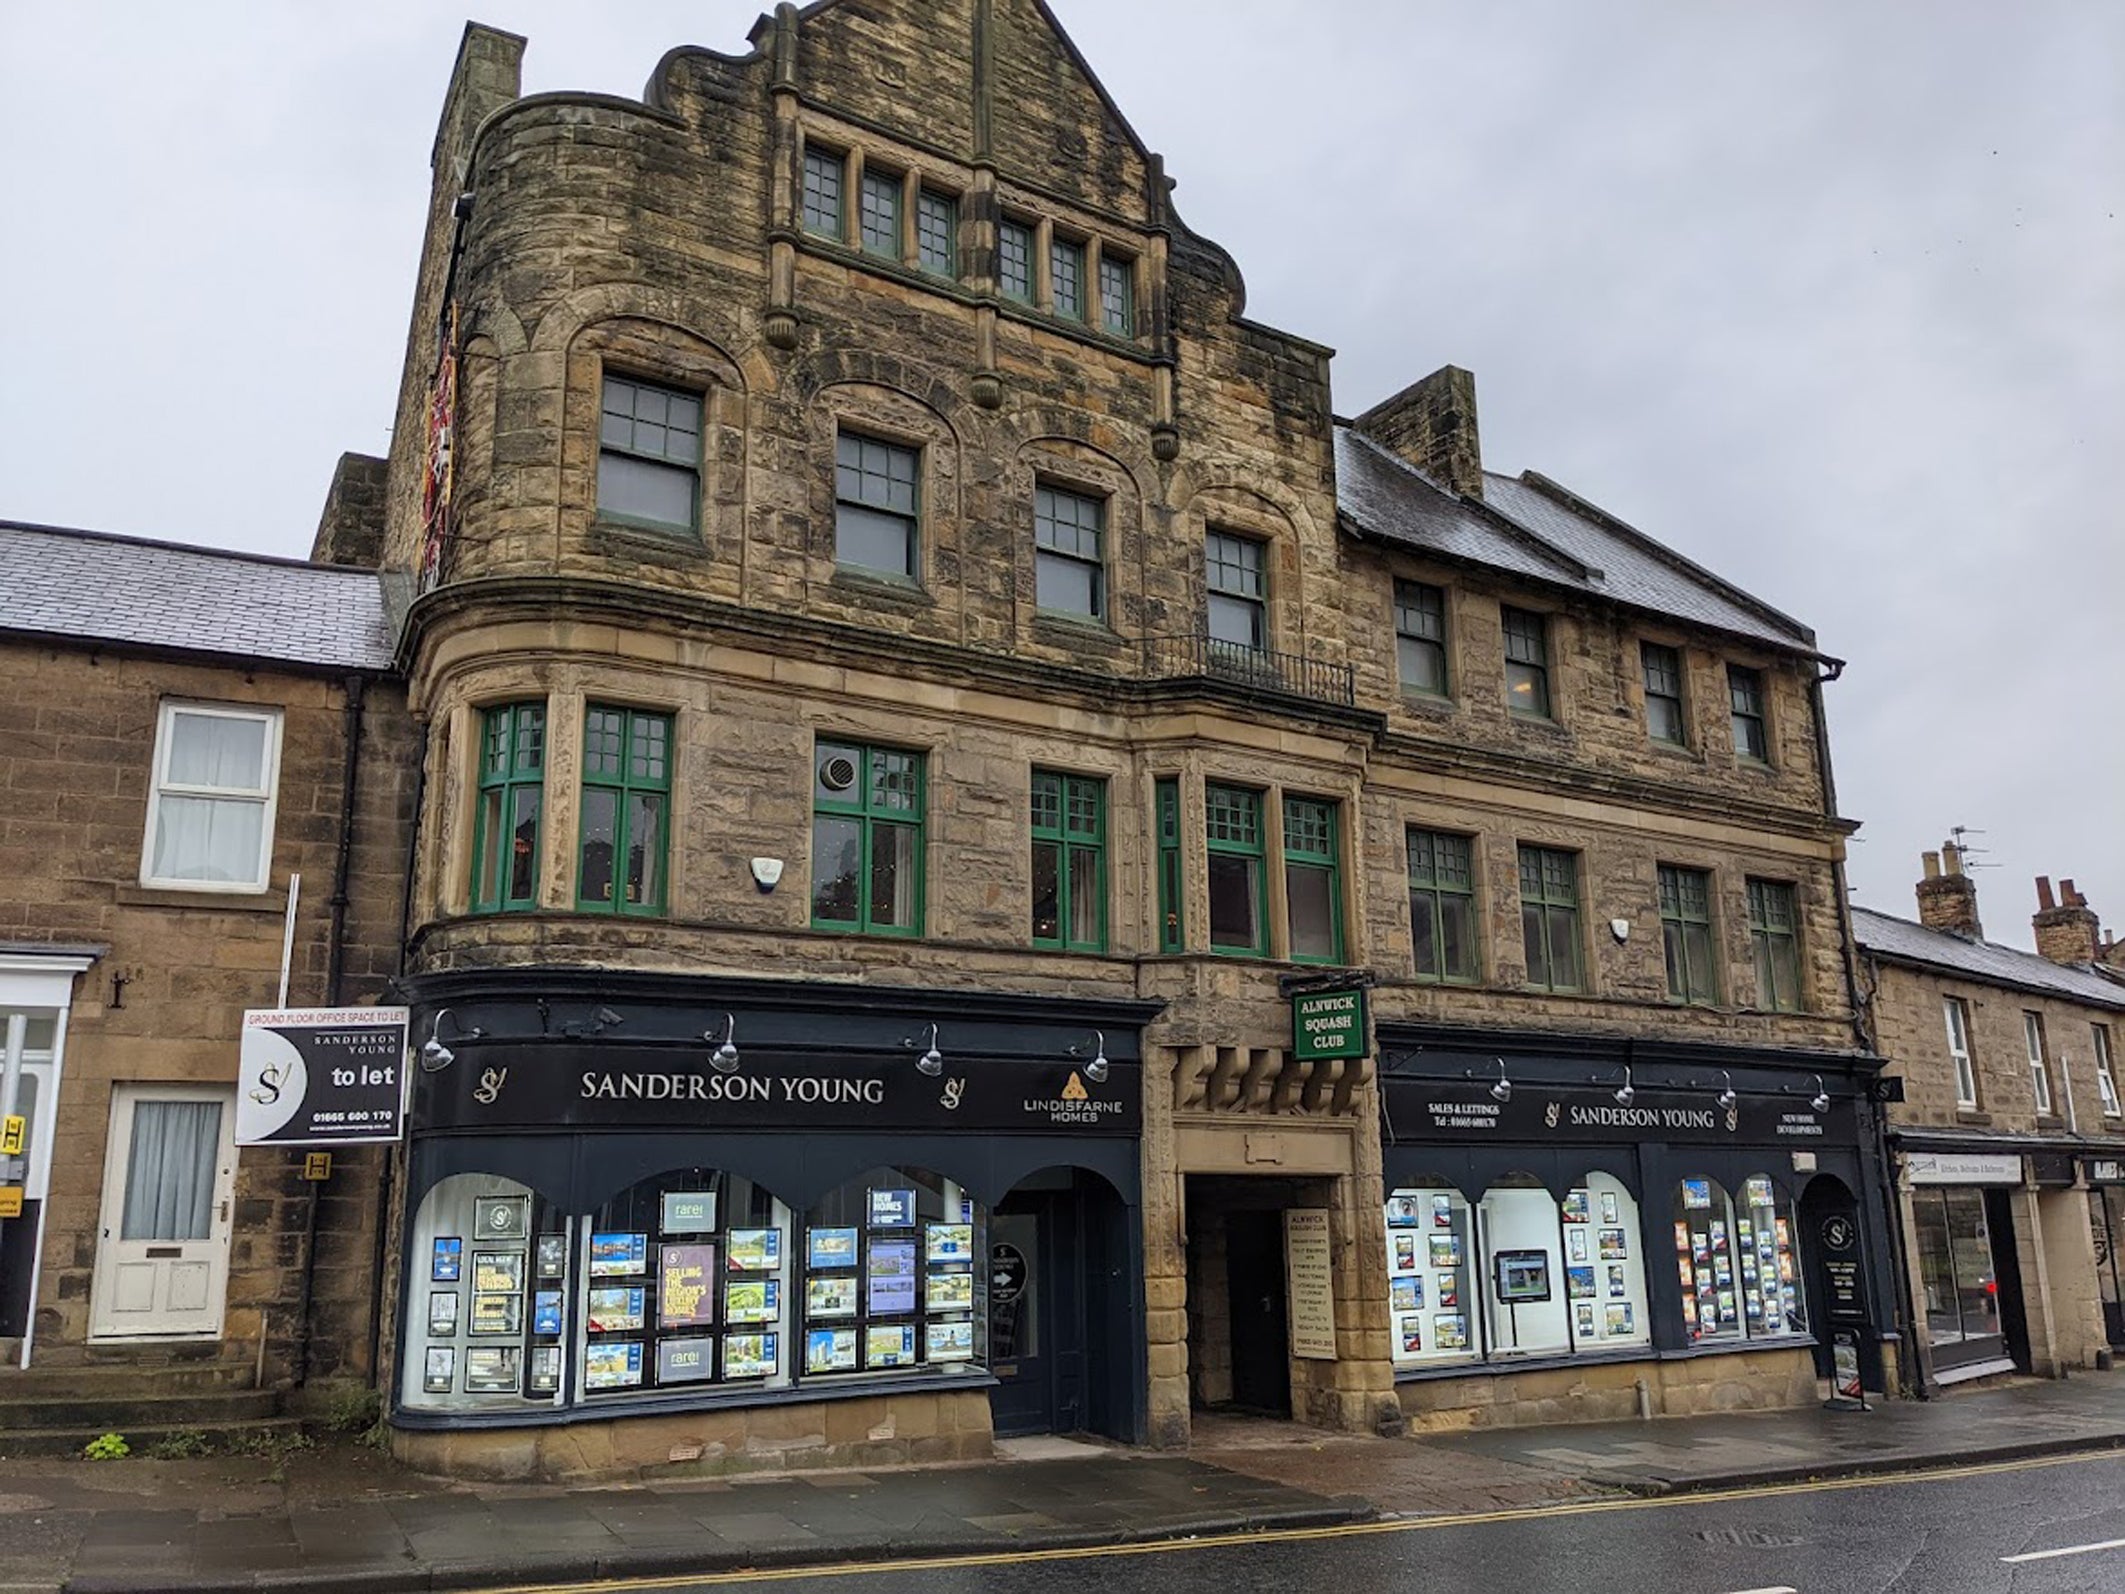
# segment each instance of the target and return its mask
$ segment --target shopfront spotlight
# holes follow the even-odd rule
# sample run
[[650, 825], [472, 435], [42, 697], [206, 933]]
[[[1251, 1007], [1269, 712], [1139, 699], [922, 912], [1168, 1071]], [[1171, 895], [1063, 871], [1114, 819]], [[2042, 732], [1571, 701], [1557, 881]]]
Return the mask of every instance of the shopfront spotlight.
[[1815, 1075], [1816, 1092], [1810, 1101], [1811, 1108], [1818, 1113], [1825, 1112], [1829, 1109], [1831, 1103], [1829, 1095], [1823, 1085], [1821, 1077]]
[[[933, 1023], [929, 1026], [928, 1045], [915, 1064], [918, 1072], [927, 1077], [941, 1076], [945, 1062], [937, 1044], [939, 1036], [938, 1026]], [[911, 1038], [903, 1043], [912, 1049], [915, 1041]]]
[[1502, 1056], [1494, 1059], [1500, 1077], [1490, 1086], [1489, 1093], [1494, 1100], [1502, 1104], [1510, 1101], [1512, 1093], [1512, 1084], [1506, 1073], [1506, 1068]]
[[[449, 1067], [457, 1059], [454, 1050], [444, 1042], [441, 1033], [444, 1019], [450, 1016], [450, 1009], [444, 1008], [437, 1011], [431, 1022], [431, 1034], [421, 1047], [419, 1053], [420, 1067], [427, 1072], [438, 1072]], [[479, 1026], [459, 1031], [457, 1039], [480, 1039], [485, 1032]]]
[[1717, 1098], [1717, 1106], [1723, 1110], [1732, 1110], [1738, 1102], [1738, 1096], [1732, 1085], [1730, 1073], [1722, 1069], [1722, 1077], [1725, 1083], [1725, 1087]]
[[[735, 1021], [732, 1014], [726, 1013], [724, 1030], [721, 1039], [709, 1057], [710, 1066], [719, 1073], [728, 1074], [735, 1072], [740, 1065], [740, 1053], [734, 1042]], [[706, 1032], [703, 1037], [706, 1041], [714, 1039], [714, 1032]]]
[[[1110, 1065], [1104, 1051], [1104, 1040], [1103, 1031], [1095, 1031], [1092, 1059], [1083, 1066], [1082, 1073], [1095, 1084], [1105, 1082], [1109, 1076]], [[1081, 1044], [1073, 1044], [1067, 1050], [1072, 1057], [1082, 1056], [1084, 1049]]]
[[1613, 1099], [1620, 1106], [1629, 1106], [1635, 1098], [1635, 1092], [1630, 1065], [1624, 1065], [1624, 1081], [1613, 1093]]

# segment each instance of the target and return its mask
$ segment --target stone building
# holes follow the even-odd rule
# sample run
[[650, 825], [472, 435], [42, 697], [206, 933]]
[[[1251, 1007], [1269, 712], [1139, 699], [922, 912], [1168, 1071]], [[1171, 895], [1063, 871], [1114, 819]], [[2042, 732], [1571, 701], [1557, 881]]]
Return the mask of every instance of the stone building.
[[1924, 855], [1916, 922], [1855, 909], [1869, 1029], [1885, 1065], [1903, 1076], [1906, 1099], [1889, 1111], [1913, 1346], [1909, 1373], [1932, 1387], [2011, 1370], [2051, 1377], [2091, 1366], [2125, 1341], [2118, 1252], [2125, 1243], [2125, 1112], [2118, 1093], [2115, 1050], [2125, 1019], [2125, 986], [2101, 973], [2099, 920], [2070, 881], [2036, 881], [2035, 955], [1984, 939], [1976, 890], [1957, 843]]
[[395, 971], [416, 742], [397, 684], [377, 574], [12, 523], [0, 524], [0, 1063], [0, 1109], [23, 1119], [24, 1147], [0, 1183], [0, 1428], [103, 1431], [122, 1422], [144, 1442], [162, 1422], [197, 1430], [271, 1414], [279, 1390], [306, 1379], [371, 1373], [379, 1250], [376, 1147], [345, 1149], [325, 1182], [305, 1182], [300, 1154], [234, 1146], [237, 1037], [243, 1010], [276, 1005], [292, 878], [299, 876], [288, 1001], [332, 1005], [373, 1000]]
[[[415, 580], [399, 652], [424, 751], [404, 981], [420, 1056], [388, 1284], [397, 1442], [423, 1463], [506, 1475], [985, 1454], [994, 1433], [1082, 1430], [1182, 1445], [1195, 1407], [1228, 1403], [1358, 1431], [1810, 1400], [1833, 1318], [1866, 1341], [1888, 1314], [1873, 1060], [1857, 1035], [1821, 686], [1838, 671], [1807, 629], [1544, 477], [1483, 470], [1472, 377], [1450, 366], [1346, 422], [1331, 404], [1328, 349], [1249, 319], [1238, 265], [1178, 217], [1167, 177], [1040, 0], [831, 1], [762, 18], [744, 54], [672, 50], [639, 99], [519, 92], [521, 38], [469, 27], [445, 99], [391, 460], [343, 462], [323, 545]], [[1837, 1257], [1806, 1237], [1835, 1217]]]

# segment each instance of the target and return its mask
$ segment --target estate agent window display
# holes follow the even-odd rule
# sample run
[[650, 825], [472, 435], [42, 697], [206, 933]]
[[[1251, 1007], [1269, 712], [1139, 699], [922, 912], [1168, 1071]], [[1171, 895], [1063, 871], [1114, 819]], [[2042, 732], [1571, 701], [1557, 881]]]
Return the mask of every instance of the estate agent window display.
[[1650, 1347], [1645, 1256], [1637, 1202], [1618, 1178], [1592, 1171], [1559, 1202], [1532, 1176], [1511, 1175], [1492, 1185], [1475, 1204], [1442, 1180], [1415, 1181], [1392, 1190], [1385, 1208], [1393, 1359], [1398, 1369], [1485, 1363]]
[[497, 1175], [459, 1174], [440, 1181], [423, 1200], [414, 1228], [400, 1402], [409, 1411], [452, 1413], [595, 1407], [628, 1397], [663, 1396], [738, 1402], [762, 1392], [881, 1379], [915, 1381], [985, 1365], [985, 1289], [973, 1258], [985, 1254], [986, 1212], [952, 1181], [918, 1169], [874, 1168], [799, 1213], [742, 1176], [699, 1167], [672, 1171], [637, 1184], [590, 1214], [565, 1214], [528, 1187]]
[[1762, 1069], [1741, 1077], [1695, 1056], [1617, 1061], [1505, 1055], [1490, 1037], [1416, 1028], [1382, 1075], [1383, 1156], [1388, 1188], [1384, 1214], [1391, 1361], [1407, 1377], [1595, 1358], [1669, 1357], [1814, 1345], [1817, 1326], [1808, 1299], [1811, 1234], [1800, 1223], [1799, 1194], [1815, 1178], [1831, 1180], [1824, 1193], [1862, 1188], [1856, 1095], [1830, 1089], [1818, 1073]]

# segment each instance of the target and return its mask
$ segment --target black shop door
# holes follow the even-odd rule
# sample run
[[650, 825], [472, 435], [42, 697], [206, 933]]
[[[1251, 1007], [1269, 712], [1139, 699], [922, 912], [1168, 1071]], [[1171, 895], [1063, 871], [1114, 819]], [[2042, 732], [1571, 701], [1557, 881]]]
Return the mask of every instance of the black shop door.
[[1282, 1212], [1237, 1210], [1227, 1212], [1227, 1282], [1231, 1328], [1233, 1405], [1281, 1417], [1290, 1416], [1290, 1374]]
[[1073, 1196], [1041, 1192], [1012, 1194], [992, 1212], [989, 1227], [990, 1260], [989, 1287], [990, 1365], [999, 1384], [991, 1391], [992, 1427], [998, 1436], [1077, 1432], [1087, 1427], [1084, 1250], [1078, 1201]]

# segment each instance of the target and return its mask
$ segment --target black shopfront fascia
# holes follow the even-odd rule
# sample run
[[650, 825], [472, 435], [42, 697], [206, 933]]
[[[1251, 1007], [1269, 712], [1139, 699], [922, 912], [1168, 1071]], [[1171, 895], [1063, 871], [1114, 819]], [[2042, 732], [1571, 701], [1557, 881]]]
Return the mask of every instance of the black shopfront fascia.
[[[1531, 1176], [1560, 1201], [1594, 1171], [1614, 1176], [1639, 1204], [1654, 1356], [1722, 1354], [1780, 1343], [1758, 1338], [1691, 1345], [1685, 1333], [1678, 1271], [1653, 1262], [1670, 1256], [1669, 1207], [1684, 1178], [1710, 1178], [1735, 1195], [1750, 1176], [1768, 1176], [1801, 1225], [1812, 1335], [1826, 1347], [1832, 1328], [1867, 1326], [1868, 1350], [1894, 1296], [1881, 1270], [1893, 1252], [1880, 1228], [1878, 1158], [1870, 1149], [1880, 1110], [1873, 1100], [1880, 1059], [1864, 1054], [1779, 1051], [1382, 1022], [1378, 1027], [1385, 1183], [1390, 1190], [1433, 1178], [1451, 1185], [1473, 1204], [1507, 1178]], [[1823, 1246], [1807, 1226], [1817, 1208], [1848, 1210], [1860, 1236], [1859, 1301], [1846, 1276], [1836, 1287], [1822, 1275]], [[1796, 1170], [1794, 1152], [1813, 1154], [1813, 1170]], [[1826, 1111], [1811, 1107], [1818, 1087], [1831, 1098]], [[1492, 1090], [1502, 1078], [1511, 1089], [1502, 1103]], [[1718, 1102], [1730, 1083], [1736, 1099], [1731, 1109]], [[1630, 1102], [1615, 1100], [1629, 1073]]]
[[[1128, 1288], [1108, 1292], [1118, 1306], [1098, 1328], [1099, 1343], [1134, 1347], [1133, 1355], [1110, 1357], [1110, 1405], [1140, 1432], [1145, 1384], [1140, 1173], [1142, 1098], [1140, 1032], [1163, 1004], [565, 968], [520, 968], [411, 977], [397, 991], [413, 1010], [409, 1154], [400, 1277], [417, 1278], [410, 1217], [439, 1181], [464, 1172], [501, 1176], [528, 1186], [562, 1212], [590, 1213], [637, 1183], [678, 1167], [710, 1167], [751, 1180], [798, 1213], [872, 1168], [917, 1166], [950, 1178], [990, 1208], [1033, 1173], [1079, 1169], [1110, 1185], [1123, 1220], [1105, 1244]], [[672, 1406], [671, 1397], [647, 1396], [551, 1412], [394, 1412], [404, 1426], [449, 1427], [588, 1420]], [[680, 1404], [753, 1404], [832, 1399], [910, 1387], [884, 1375], [820, 1387], [695, 1397]], [[721, 1073], [709, 1059], [726, 1036], [739, 1049], [736, 1069]], [[973, 1371], [919, 1386], [992, 1383]], [[916, 1066], [933, 1044], [943, 1061], [935, 1077]], [[442, 1066], [422, 1054], [432, 1036], [452, 1055]], [[1107, 1078], [1093, 1080], [1087, 1066], [1103, 1054]]]

